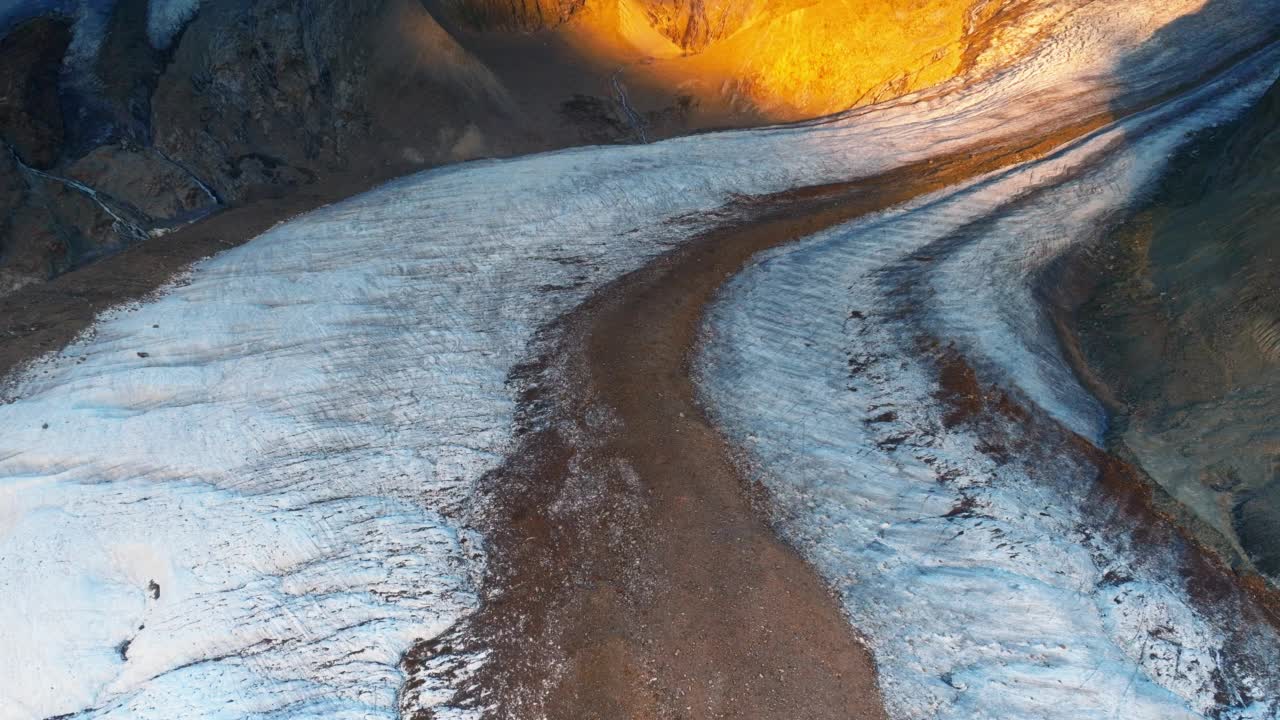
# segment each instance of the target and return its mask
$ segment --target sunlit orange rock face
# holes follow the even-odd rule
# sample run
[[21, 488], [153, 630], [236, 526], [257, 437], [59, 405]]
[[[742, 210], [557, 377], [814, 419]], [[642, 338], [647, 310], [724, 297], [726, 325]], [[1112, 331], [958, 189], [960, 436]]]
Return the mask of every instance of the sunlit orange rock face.
[[760, 17], [770, 5], [769, 0], [639, 0], [639, 5], [653, 28], [684, 50], [694, 52], [703, 50], [713, 43], [731, 36]]
[[551, 32], [600, 66], [621, 69], [629, 85], [655, 92], [675, 92], [695, 98], [704, 114], [729, 116], [747, 113], [768, 120], [790, 120], [817, 116], [897, 96], [949, 79], [959, 73], [972, 40], [997, 6], [988, 0], [452, 0], [451, 6], [458, 17], [476, 28]]

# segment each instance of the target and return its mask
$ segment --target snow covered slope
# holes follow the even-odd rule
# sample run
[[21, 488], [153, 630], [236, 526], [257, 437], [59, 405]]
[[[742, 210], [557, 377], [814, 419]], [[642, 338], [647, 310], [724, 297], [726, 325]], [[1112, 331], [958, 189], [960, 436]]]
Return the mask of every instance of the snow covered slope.
[[[1009, 31], [1009, 42], [1054, 27], [1044, 44], [1009, 68], [991, 57], [985, 76], [840, 117], [799, 126], [699, 136], [651, 146], [590, 148], [509, 161], [472, 163], [410, 177], [279, 226], [253, 242], [200, 264], [154, 300], [108, 314], [89, 335], [15, 379], [0, 418], [0, 668], [0, 718], [28, 719], [63, 714], [105, 718], [394, 717], [401, 702], [398, 658], [415, 638], [434, 637], [471, 610], [483, 549], [466, 527], [473, 483], [509, 449], [515, 390], [506, 385], [508, 371], [527, 356], [536, 331], [606, 282], [688, 237], [735, 195], [765, 193], [855, 177], [1007, 135], [1039, 133], [1115, 104], [1130, 105], [1172, 88], [1271, 32], [1280, 4], [1274, 0], [1211, 4], [1185, 0], [1153, 3], [1044, 1]], [[448, 688], [427, 677], [413, 702], [442, 702]], [[1167, 691], [1142, 685], [1143, 696], [1167, 705]]]
[[782, 528], [839, 591], [854, 625], [870, 637], [890, 711], [895, 718], [1280, 718], [1280, 636], [1228, 604], [1204, 604], [1183, 576], [1181, 548], [1144, 546], [1134, 533], [1109, 525], [1093, 491], [1095, 469], [1075, 463], [1059, 435], [1040, 468], [1000, 459], [989, 438], [948, 416], [923, 339], [936, 338], [978, 368], [983, 379], [1008, 389], [1075, 432], [1096, 440], [1103, 429], [1101, 408], [1074, 380], [1032, 292], [1037, 273], [1070, 245], [1089, 241], [1152, 183], [1175, 148], [1195, 131], [1228, 120], [1260, 95], [1280, 72], [1280, 46], [1274, 46], [1227, 72], [1217, 82], [1102, 130], [1041, 161], [1022, 165], [768, 253], [730, 284], [710, 316], [702, 386], [712, 410], [777, 500]]

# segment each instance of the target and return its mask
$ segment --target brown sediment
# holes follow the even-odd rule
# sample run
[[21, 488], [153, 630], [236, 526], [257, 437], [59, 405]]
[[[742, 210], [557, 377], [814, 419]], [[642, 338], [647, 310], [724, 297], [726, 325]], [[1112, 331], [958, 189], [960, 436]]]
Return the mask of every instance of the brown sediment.
[[981, 384], [976, 373], [959, 352], [950, 347], [940, 352], [937, 342], [925, 339], [917, 343], [918, 348], [934, 356], [938, 377], [939, 390], [933, 395], [950, 409], [943, 417], [944, 427], [951, 428], [995, 414], [1006, 419], [1025, 423], [1029, 418], [1029, 413], [1003, 390]]
[[416, 646], [403, 663], [411, 678], [422, 674], [429, 659], [461, 647], [484, 649], [489, 660], [454, 701], [490, 707], [492, 716], [507, 718], [883, 718], [872, 657], [856, 636], [829, 589], [795, 551], [776, 538], [760, 505], [764, 490], [743, 482], [724, 439], [700, 410], [688, 366], [700, 332], [704, 310], [720, 286], [758, 252], [1000, 167], [1035, 157], [1107, 121], [1097, 115], [1043, 139], [1002, 143], [902, 168], [874, 178], [741, 201], [729, 210], [732, 220], [609, 285], [547, 332], [541, 362], [516, 372], [513, 381], [523, 389], [521, 441], [505, 465], [481, 483], [488, 497], [489, 565], [481, 609], [449, 637]]

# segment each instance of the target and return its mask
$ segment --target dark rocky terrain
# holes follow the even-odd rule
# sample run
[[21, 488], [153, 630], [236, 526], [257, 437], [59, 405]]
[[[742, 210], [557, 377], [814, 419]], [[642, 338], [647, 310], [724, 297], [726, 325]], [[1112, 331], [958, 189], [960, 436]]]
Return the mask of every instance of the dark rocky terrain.
[[1113, 438], [1174, 498], [1187, 505], [1227, 554], [1277, 581], [1280, 577], [1280, 85], [1276, 84], [1250, 113], [1230, 126], [1211, 131], [1182, 156], [1146, 206], [1091, 254], [1087, 267], [1103, 270], [1078, 315], [1085, 357], [1112, 396], [1117, 412]]

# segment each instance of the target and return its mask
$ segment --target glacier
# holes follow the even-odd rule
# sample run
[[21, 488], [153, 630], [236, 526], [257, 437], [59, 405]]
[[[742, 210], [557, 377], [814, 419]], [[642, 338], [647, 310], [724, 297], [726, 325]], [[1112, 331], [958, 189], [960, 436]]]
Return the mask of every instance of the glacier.
[[147, 10], [147, 37], [154, 48], [161, 50], [168, 49], [177, 35], [195, 16], [200, 6], [200, 0], [150, 0]]
[[[702, 135], [652, 145], [583, 148], [506, 161], [479, 161], [417, 174], [281, 224], [248, 244], [199, 263], [152, 298], [114, 309], [81, 338], [8, 379], [0, 415], [0, 555], [0, 718], [311, 718], [396, 717], [404, 701], [399, 658], [415, 640], [438, 636], [473, 610], [484, 565], [484, 542], [474, 529], [474, 484], [510, 451], [517, 389], [507, 382], [511, 369], [530, 357], [537, 333], [608, 282], [720, 221], [716, 211], [738, 197], [848, 180], [1019, 135], [1034, 136], [1089, 116], [1151, 103], [1268, 37], [1280, 15], [1278, 2], [1173, 0], [1152, 8], [1127, 1], [1043, 0], [1030, 8], [966, 78], [884, 104], [798, 125]], [[817, 540], [814, 562], [825, 571], [862, 567], [858, 541], [832, 535]], [[1062, 652], [1061, 675], [1024, 663], [1012, 669], [1029, 682], [1059, 683], [1082, 659]], [[1228, 107], [1241, 103], [1267, 72], [1255, 66], [1249, 81], [1211, 91]], [[1154, 681], [1137, 685], [1142, 703], [1168, 709], [1176, 692]], [[447, 703], [449, 679], [441, 675], [417, 692], [423, 707]], [[1134, 666], [1128, 655], [1099, 639], [1095, 649], [1119, 670]], [[938, 575], [923, 578], [910, 602], [950, 588]], [[997, 685], [1004, 680], [977, 666], [954, 682]], [[829, 388], [815, 400], [816, 412], [840, 414]], [[779, 382], [764, 368], [743, 371], [743, 382]], [[989, 178], [971, 189], [1001, 198], [1008, 192]], [[881, 485], [885, 513], [896, 507], [897, 489]], [[924, 646], [905, 665], [939, 663]], [[1047, 582], [1041, 589], [1045, 608], [1062, 595]], [[1066, 619], [1097, 617], [1082, 600]], [[863, 531], [837, 507], [828, 510], [854, 533]], [[1029, 598], [1009, 591], [999, 595], [1010, 607]], [[754, 422], [725, 413], [731, 431]], [[1182, 108], [1216, 119], [1214, 105]], [[974, 347], [986, 347], [983, 326], [971, 332]], [[1186, 690], [1183, 707], [1199, 707], [1194, 690]], [[754, 271], [733, 285], [759, 283]], [[884, 606], [886, 618], [909, 609]]]

